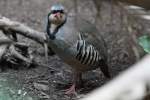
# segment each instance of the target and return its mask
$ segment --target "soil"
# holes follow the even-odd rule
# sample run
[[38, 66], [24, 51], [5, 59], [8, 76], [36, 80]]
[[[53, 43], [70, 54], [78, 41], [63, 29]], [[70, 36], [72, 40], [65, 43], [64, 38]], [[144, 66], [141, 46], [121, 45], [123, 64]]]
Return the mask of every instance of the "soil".
[[[132, 48], [133, 45], [135, 45], [134, 42], [124, 27], [122, 28], [120, 24], [121, 22], [121, 13], [118, 7], [115, 7], [113, 11], [113, 18], [112, 22], [110, 16], [111, 12], [111, 8], [109, 3], [103, 3], [101, 12], [100, 13], [101, 18], [96, 19], [96, 10], [92, 1], [85, 1], [81, 2], [83, 3], [78, 2], [78, 14], [83, 17], [95, 24], [100, 31], [106, 41], [108, 49], [109, 57], [109, 66], [112, 79], [120, 73], [136, 62], [136, 57]], [[64, 95], [63, 89], [67, 88], [66, 84], [70, 83], [72, 78], [72, 74], [71, 69], [68, 65], [62, 62], [57, 55], [51, 56], [49, 54], [49, 59], [48, 66], [56, 68], [61, 70], [59, 71], [53, 71], [49, 68], [41, 66], [37, 66], [34, 68], [23, 68], [22, 66], [17, 70], [9, 68], [0, 74], [7, 73], [11, 73], [12, 77], [14, 75], [17, 79], [31, 96], [35, 96], [39, 98], [39, 100], [69, 100], [71, 96]], [[64, 4], [68, 10], [69, 14], [74, 14], [74, 6], [72, 1], [68, 0], [11, 0], [0, 0], [0, 14], [9, 18], [23, 23], [39, 31], [45, 31], [46, 20], [46, 16], [50, 9], [50, 6], [56, 3], [60, 2]], [[83, 87], [77, 90], [77, 96], [73, 96], [72, 99], [76, 99], [81, 97], [90, 92], [96, 88], [101, 86], [109, 81], [109, 80], [104, 77], [98, 68], [97, 70], [84, 73], [83, 77], [84, 83]], [[34, 52], [35, 60], [42, 64], [46, 64], [44, 56], [44, 48], [39, 44], [31, 40], [21, 36], [19, 36], [19, 41], [24, 42], [31, 45], [30, 50]], [[122, 15], [125, 16], [127, 15]]]

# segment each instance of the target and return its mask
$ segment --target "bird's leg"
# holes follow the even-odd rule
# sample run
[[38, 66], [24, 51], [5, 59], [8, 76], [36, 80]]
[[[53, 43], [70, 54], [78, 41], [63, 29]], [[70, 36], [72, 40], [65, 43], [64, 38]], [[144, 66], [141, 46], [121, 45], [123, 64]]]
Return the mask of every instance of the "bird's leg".
[[66, 90], [65, 94], [69, 95], [74, 94], [76, 94], [76, 89], [75, 91], [76, 84], [74, 82], [70, 88]]
[[73, 82], [72, 86], [68, 89], [66, 90], [65, 94], [69, 95], [72, 94], [76, 94], [76, 86], [79, 86], [80, 85], [81, 73], [76, 71], [74, 71], [73, 76]]

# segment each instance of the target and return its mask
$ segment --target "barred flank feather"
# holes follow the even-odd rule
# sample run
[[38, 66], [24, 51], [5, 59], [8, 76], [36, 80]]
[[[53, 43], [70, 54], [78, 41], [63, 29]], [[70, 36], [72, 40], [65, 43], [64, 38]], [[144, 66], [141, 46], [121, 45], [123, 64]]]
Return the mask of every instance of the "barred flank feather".
[[91, 45], [86, 44], [86, 43], [81, 34], [79, 32], [79, 40], [77, 42], [77, 48], [78, 54], [77, 52], [76, 59], [77, 59], [83, 64], [93, 65], [97, 63], [100, 59], [101, 58], [98, 51]]

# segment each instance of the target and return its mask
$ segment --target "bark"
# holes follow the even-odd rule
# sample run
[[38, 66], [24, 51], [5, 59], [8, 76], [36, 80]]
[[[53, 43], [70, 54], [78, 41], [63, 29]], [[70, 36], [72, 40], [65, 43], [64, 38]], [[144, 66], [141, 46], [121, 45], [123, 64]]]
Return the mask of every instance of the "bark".
[[17, 51], [15, 49], [14, 45], [11, 45], [10, 48], [11, 54], [15, 57], [20, 59], [28, 63], [31, 63], [31, 60], [28, 58], [24, 56]]
[[[29, 58], [24, 56], [19, 52], [14, 48], [18, 48], [18, 50], [22, 48], [22, 52], [28, 49], [28, 46], [24, 44], [22, 44], [13, 40], [10, 38], [10, 34], [4, 33], [3, 33], [4, 31], [2, 30], [7, 30], [4, 32], [12, 31], [9, 27], [10, 26], [12, 25], [11, 22], [10, 23], [6, 23], [9, 22], [8, 18], [6, 21], [6, 18], [4, 18], [6, 22], [5, 24], [5, 22], [1, 20], [0, 23], [0, 27], [1, 25], [0, 29], [3, 31], [0, 31], [0, 61], [4, 61], [4, 60], [12, 62], [14, 62], [10, 60], [12, 59], [16, 59], [16, 58], [21, 60], [22, 61], [23, 61], [29, 65], [30, 63], [31, 65], [32, 60]], [[11, 32], [13, 33], [15, 32]], [[1, 67], [3, 67], [2, 65]], [[8, 25], [8, 28], [7, 26]]]
[[14, 42], [12, 40], [8, 39], [0, 39], [0, 45], [12, 44]]
[[[6, 45], [1, 45], [0, 48], [0, 60], [1, 60], [6, 51], [8, 47], [8, 44], [4, 44]], [[5, 40], [9, 40], [0, 30], [0, 34], [1, 40], [4, 39]]]
[[3, 30], [9, 30], [13, 32], [12, 35], [13, 33], [16, 34], [16, 33], [22, 35], [38, 42], [42, 44], [44, 44], [45, 40], [46, 42], [46, 37], [45, 33], [37, 31], [21, 23], [15, 21], [11, 21], [11, 20], [5, 17], [0, 17], [0, 29]]
[[47, 62], [48, 60], [48, 52], [47, 48], [49, 48], [45, 45], [47, 45], [46, 37], [47, 38], [45, 33], [37, 31], [23, 24], [16, 21], [13, 21], [5, 17], [0, 17], [0, 29], [6, 31], [6, 32], [8, 31], [12, 33], [10, 34], [17, 34], [15, 33], [22, 35], [35, 41], [43, 45], [45, 49], [45, 55]]
[[[55, 69], [43, 64], [39, 64], [33, 60], [33, 57], [30, 52], [31, 51], [27, 52], [27, 54], [29, 53], [28, 57], [25, 56], [16, 50], [16, 48], [18, 48], [23, 51], [27, 49], [28, 49], [29, 45], [27, 45], [23, 43], [21, 43], [10, 38], [10, 32], [12, 36], [14, 34], [19, 34], [37, 42], [43, 45], [45, 49], [45, 55], [47, 64], [48, 62], [48, 50], [52, 56], [54, 54], [51, 50], [51, 48], [48, 48], [46, 33], [37, 31], [23, 24], [16, 21], [13, 21], [5, 17], [0, 17], [0, 30], [1, 30], [6, 33], [3, 35], [8, 38], [6, 39], [2, 38], [1, 40], [0, 38], [0, 45], [3, 45], [5, 46], [1, 46], [0, 47], [0, 61], [2, 60], [1, 58], [7, 50], [9, 50], [11, 54], [10, 55], [25, 62], [29, 64], [33, 64], [32, 63], [37, 65], [46, 67], [50, 68], [55, 71], [59, 71], [56, 69]], [[5, 45], [4, 44], [7, 44]], [[9, 45], [10, 44], [12, 45]]]

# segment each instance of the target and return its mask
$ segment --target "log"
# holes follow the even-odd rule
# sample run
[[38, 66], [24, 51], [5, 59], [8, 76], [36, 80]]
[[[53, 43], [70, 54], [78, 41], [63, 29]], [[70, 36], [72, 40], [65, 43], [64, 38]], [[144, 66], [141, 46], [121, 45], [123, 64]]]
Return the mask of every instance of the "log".
[[[49, 45], [47, 43], [47, 38], [46, 33], [37, 31], [19, 22], [15, 21], [13, 21], [5, 17], [1, 17], [0, 15], [0, 30], [7, 32], [7, 31], [12, 33], [10, 34], [19, 34], [37, 42], [43, 45], [45, 49], [46, 64], [47, 62], [48, 64], [48, 48], [51, 56], [52, 55], [54, 54], [50, 47], [48, 47]], [[30, 64], [32, 63], [37, 65], [40, 66], [47, 67], [55, 71], [59, 71], [57, 69], [50, 67], [44, 64], [38, 64], [38, 63], [33, 61], [33, 57], [29, 52], [29, 58], [26, 57], [21, 54], [17, 51], [15, 49], [16, 47], [23, 48], [21, 47], [25, 48], [30, 46], [23, 43], [17, 42], [19, 41], [15, 42], [13, 40], [12, 44], [13, 43], [9, 48], [10, 52], [11, 50], [11, 55], [17, 58]], [[1, 47], [0, 49], [0, 56], [1, 54]], [[8, 39], [6, 42], [8, 42], [8, 45], [9, 43]], [[5, 50], [7, 49], [3, 50], [3, 51], [7, 51]], [[1, 39], [0, 41], [1, 43]]]
[[[17, 34], [15, 33], [22, 35], [35, 41], [43, 45], [45, 50], [45, 55], [47, 63], [48, 61], [48, 52], [47, 48], [48, 50], [47, 44], [47, 40], [46, 33], [37, 31], [23, 24], [16, 21], [13, 21], [5, 17], [0, 17], [0, 29], [6, 31], [6, 30], [9, 31], [13, 31], [10, 33], [14, 34], [12, 33]], [[49, 50], [51, 52], [52, 52], [50, 48]]]
[[46, 34], [42, 32], [37, 31], [23, 24], [16, 21], [13, 21], [5, 17], [0, 17], [0, 29], [3, 30], [9, 30], [13, 31], [14, 34], [17, 34], [15, 33], [22, 35], [38, 42], [42, 44], [44, 44], [45, 41], [46, 43]]

